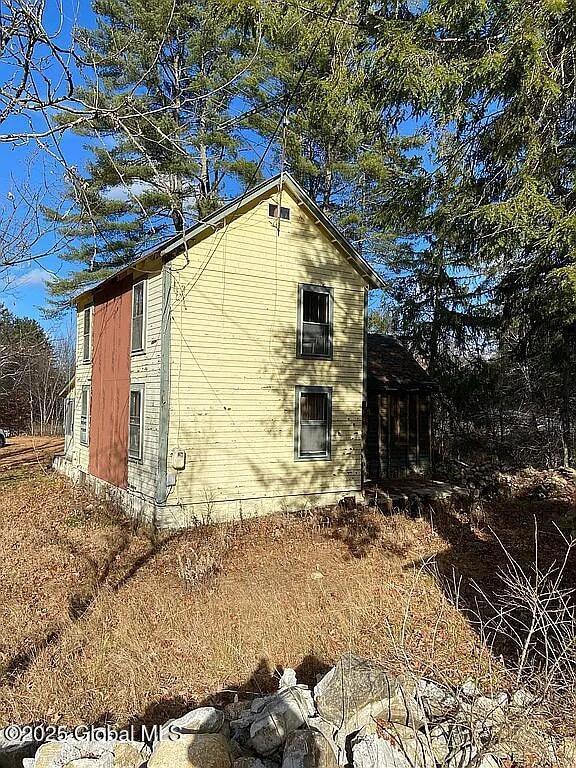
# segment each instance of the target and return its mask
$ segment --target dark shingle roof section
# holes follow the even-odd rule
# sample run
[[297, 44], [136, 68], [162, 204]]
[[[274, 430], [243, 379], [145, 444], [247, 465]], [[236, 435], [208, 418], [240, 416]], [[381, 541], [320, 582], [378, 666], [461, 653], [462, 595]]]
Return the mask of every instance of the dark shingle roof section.
[[438, 389], [437, 385], [422, 366], [418, 363], [412, 354], [392, 336], [380, 334], [368, 334], [368, 390], [420, 390], [433, 391]]

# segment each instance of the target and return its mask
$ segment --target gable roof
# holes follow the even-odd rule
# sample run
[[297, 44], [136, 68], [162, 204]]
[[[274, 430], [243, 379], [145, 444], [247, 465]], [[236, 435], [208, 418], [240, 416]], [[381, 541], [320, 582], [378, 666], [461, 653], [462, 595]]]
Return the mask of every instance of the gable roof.
[[66, 397], [75, 387], [75, 376], [72, 376], [70, 380], [66, 384], [58, 394], [58, 397]]
[[367, 385], [369, 390], [425, 390], [429, 392], [437, 390], [438, 386], [423, 367], [419, 364], [410, 351], [405, 347], [393, 336], [381, 334], [368, 334], [368, 343], [367, 347], [368, 357], [367, 365], [368, 373]]
[[326, 233], [331, 241], [340, 246], [346, 257], [359, 273], [364, 277], [371, 288], [385, 288], [383, 280], [373, 268], [359, 253], [340, 230], [319, 207], [289, 173], [275, 175], [253, 187], [220, 208], [188, 229], [182, 234], [176, 235], [109, 276], [104, 280], [79, 294], [73, 301], [77, 302], [101, 286], [127, 274], [148, 259], [152, 258], [171, 259], [190, 241], [214, 230], [229, 216], [234, 215], [260, 198], [264, 198], [283, 185], [295, 198], [300, 205], [306, 208], [314, 220]]

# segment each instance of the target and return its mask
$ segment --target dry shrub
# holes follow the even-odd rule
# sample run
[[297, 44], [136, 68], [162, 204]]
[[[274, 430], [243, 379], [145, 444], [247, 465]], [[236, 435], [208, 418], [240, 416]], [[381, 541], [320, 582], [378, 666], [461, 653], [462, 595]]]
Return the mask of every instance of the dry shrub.
[[564, 543], [563, 551], [556, 560], [545, 564], [539, 559], [539, 526], [535, 525], [534, 556], [527, 562], [511, 552], [492, 529], [491, 534], [500, 546], [503, 557], [502, 564], [497, 565], [490, 588], [473, 580], [466, 595], [462, 593], [463, 582], [454, 570], [452, 580], [438, 570], [433, 559], [427, 566], [428, 571], [441, 585], [451, 603], [463, 613], [475, 628], [491, 658], [501, 657], [508, 680], [508, 688], [530, 691], [529, 701], [522, 715], [526, 722], [531, 720], [540, 726], [544, 723], [560, 732], [575, 735], [573, 714], [576, 703], [576, 607], [572, 556], [576, 549], [576, 541], [566, 537], [557, 529]]
[[188, 589], [196, 589], [210, 585], [219, 574], [224, 570], [226, 558], [241, 526], [223, 524], [215, 527], [204, 526], [206, 535], [204, 540], [199, 536], [196, 548], [188, 548], [183, 552], [178, 552], [176, 556], [177, 560], [179, 577]]
[[193, 589], [198, 587], [217, 575], [222, 571], [222, 564], [220, 559], [212, 553], [208, 551], [202, 551], [204, 552], [194, 553], [190, 556], [177, 555], [179, 574], [182, 580], [189, 588]]

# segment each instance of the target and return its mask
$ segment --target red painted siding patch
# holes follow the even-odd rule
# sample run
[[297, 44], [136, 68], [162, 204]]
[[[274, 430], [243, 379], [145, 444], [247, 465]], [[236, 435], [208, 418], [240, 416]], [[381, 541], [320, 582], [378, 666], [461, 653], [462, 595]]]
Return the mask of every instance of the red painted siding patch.
[[130, 382], [131, 287], [131, 282], [123, 281], [101, 289], [96, 293], [94, 302], [90, 432], [89, 461], [89, 473], [120, 488], [126, 488], [128, 476], [128, 417]]

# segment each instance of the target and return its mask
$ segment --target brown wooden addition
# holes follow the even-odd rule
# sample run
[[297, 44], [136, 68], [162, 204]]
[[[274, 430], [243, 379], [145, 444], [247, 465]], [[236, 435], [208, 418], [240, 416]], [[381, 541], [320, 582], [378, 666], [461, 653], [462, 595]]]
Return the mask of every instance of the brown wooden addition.
[[431, 396], [437, 389], [436, 384], [408, 350], [392, 336], [379, 334], [368, 334], [367, 363], [368, 367], [366, 413], [364, 432], [364, 444], [366, 481], [376, 481], [380, 479], [404, 477], [416, 474], [426, 474], [431, 470], [432, 456], [432, 440]]

